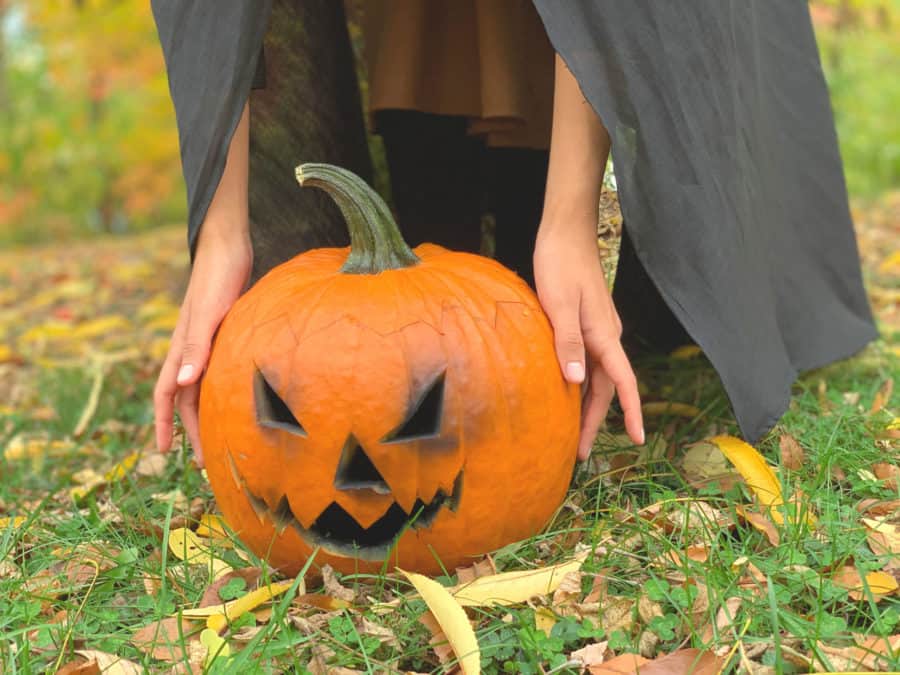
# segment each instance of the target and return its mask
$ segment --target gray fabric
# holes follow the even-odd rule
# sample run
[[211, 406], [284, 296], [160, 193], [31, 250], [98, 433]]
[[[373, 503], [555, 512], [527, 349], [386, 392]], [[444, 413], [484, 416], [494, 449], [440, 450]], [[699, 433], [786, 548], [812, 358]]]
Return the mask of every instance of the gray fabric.
[[[609, 128], [622, 210], [636, 255], [677, 318], [704, 351], [721, 376], [743, 434], [753, 442], [774, 425], [787, 407], [796, 373], [851, 355], [877, 336], [862, 281], [828, 96], [806, 2], [794, 0], [660, 2], [656, 0], [534, 0], [553, 45], [575, 75], [585, 95]], [[641, 313], [642, 307], [624, 302], [619, 309], [627, 318]]]
[[[831, 113], [806, 3], [799, 0], [661, 2], [657, 0], [534, 0], [551, 40], [610, 130], [620, 198], [630, 240], [615, 290], [624, 324], [660, 330], [652, 319], [670, 310], [707, 355], [721, 376], [744, 436], [755, 442], [786, 410], [796, 373], [851, 355], [877, 336], [863, 287]], [[189, 227], [192, 245], [219, 180], [228, 144], [253, 80], [272, 1], [250, 0], [153, 0], [153, 8], [165, 54], [178, 122], [190, 206]], [[366, 167], [358, 109], [339, 122], [306, 134], [303, 124], [315, 127], [321, 89], [326, 89], [329, 118], [358, 99], [336, 93], [356, 84], [345, 79], [346, 62], [319, 71], [319, 88], [310, 74], [265, 93], [272, 111], [284, 103], [256, 140], [251, 130], [251, 208], [290, 206], [289, 213], [304, 213], [291, 181], [264, 180], [270, 188], [254, 201], [253, 181], [274, 170], [308, 146], [307, 138], [331, 139], [321, 148], [347, 143], [337, 156], [347, 168]], [[291, 221], [271, 211], [274, 226], [263, 218], [271, 250], [286, 258], [328, 235], [331, 221], [315, 215], [306, 229], [290, 231]], [[280, 0], [286, 17], [307, 16], [311, 25], [290, 34], [277, 60], [284, 62], [289, 45], [309, 38], [335, 50], [350, 50], [345, 41], [320, 40], [313, 20], [335, 0]], [[656, 306], [641, 279], [666, 301]], [[282, 70], [299, 72], [303, 64], [297, 62]], [[268, 142], [269, 155], [253, 149]]]
[[152, 0], [151, 5], [166, 63], [170, 92], [174, 104], [179, 133], [182, 164], [187, 189], [189, 221], [188, 225], [189, 247], [193, 256], [197, 236], [224, 169], [229, 144], [248, 97], [252, 83], [261, 79], [257, 74], [257, 63], [271, 8], [271, 0], [218, 0], [211, 2], [192, 0]]

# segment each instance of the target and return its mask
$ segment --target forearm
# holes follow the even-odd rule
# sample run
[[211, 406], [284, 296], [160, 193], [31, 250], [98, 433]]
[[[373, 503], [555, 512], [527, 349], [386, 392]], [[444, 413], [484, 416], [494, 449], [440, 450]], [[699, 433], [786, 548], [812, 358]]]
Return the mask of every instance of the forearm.
[[198, 248], [212, 239], [228, 241], [249, 236], [248, 195], [249, 151], [249, 104], [245, 104], [243, 112], [231, 140], [223, 173], [200, 230]]
[[609, 136], [599, 117], [583, 96], [577, 81], [558, 55], [556, 63], [552, 132], [545, 204], [541, 227], [545, 232], [559, 228], [577, 228], [580, 235], [595, 237], [599, 196], [610, 145]]

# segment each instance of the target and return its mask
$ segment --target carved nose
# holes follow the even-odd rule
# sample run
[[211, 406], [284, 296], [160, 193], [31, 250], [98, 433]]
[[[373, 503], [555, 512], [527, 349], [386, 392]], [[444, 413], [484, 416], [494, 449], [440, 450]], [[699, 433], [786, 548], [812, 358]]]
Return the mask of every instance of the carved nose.
[[345, 443], [342, 452], [334, 482], [335, 488], [343, 491], [369, 489], [379, 494], [389, 494], [391, 490], [356, 438], [351, 434]]

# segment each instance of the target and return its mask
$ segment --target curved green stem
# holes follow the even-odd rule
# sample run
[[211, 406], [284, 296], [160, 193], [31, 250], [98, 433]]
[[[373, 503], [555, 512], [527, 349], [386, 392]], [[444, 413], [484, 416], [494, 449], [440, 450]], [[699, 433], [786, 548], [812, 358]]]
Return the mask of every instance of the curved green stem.
[[356, 274], [376, 274], [385, 270], [406, 268], [417, 264], [421, 261], [404, 241], [388, 207], [378, 194], [364, 181], [352, 172], [333, 165], [317, 163], [307, 163], [296, 167], [296, 177], [301, 186], [313, 186], [324, 190], [333, 198], [346, 220], [351, 240], [350, 254], [341, 269], [341, 273]]

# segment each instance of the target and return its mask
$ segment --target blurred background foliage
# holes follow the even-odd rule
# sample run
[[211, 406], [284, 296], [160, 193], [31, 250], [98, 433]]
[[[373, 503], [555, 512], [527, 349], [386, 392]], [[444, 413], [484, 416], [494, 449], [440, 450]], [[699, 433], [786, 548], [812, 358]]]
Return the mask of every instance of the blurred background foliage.
[[[174, 115], [169, 99], [163, 61], [148, 0], [0, 0], [0, 245], [82, 237], [92, 234], [126, 232], [185, 221], [185, 196], [181, 180]], [[900, 185], [900, 0], [813, 0], [810, 4], [832, 96], [851, 197], [858, 201], [873, 201]]]

